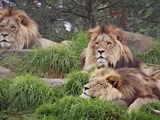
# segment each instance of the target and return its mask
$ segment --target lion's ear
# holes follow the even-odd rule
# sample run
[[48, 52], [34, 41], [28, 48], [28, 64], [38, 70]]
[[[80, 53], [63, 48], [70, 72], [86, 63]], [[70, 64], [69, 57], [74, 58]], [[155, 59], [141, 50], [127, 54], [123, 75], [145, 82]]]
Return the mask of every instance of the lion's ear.
[[113, 87], [116, 87], [118, 83], [118, 77], [116, 76], [109, 76], [107, 79], [107, 81], [111, 84], [112, 84]]
[[90, 41], [93, 34], [93, 32], [89, 32], [87, 36], [88, 40]]
[[111, 35], [112, 35], [116, 36], [117, 40], [121, 41], [123, 39], [123, 35], [122, 30], [118, 27], [114, 25], [108, 25], [105, 27], [106, 33], [107, 33]]
[[20, 15], [16, 16], [16, 21], [25, 26], [29, 25], [28, 24], [28, 17], [24, 15]]
[[115, 34], [117, 38], [117, 40], [122, 41], [123, 37], [122, 31], [118, 29], [115, 31]]
[[19, 16], [19, 17], [21, 21], [21, 25], [22, 23], [25, 27], [26, 26], [28, 22], [28, 18], [26, 16], [22, 15]]
[[91, 39], [95, 39], [101, 32], [100, 26], [98, 26], [94, 28], [89, 30], [87, 37], [90, 42]]

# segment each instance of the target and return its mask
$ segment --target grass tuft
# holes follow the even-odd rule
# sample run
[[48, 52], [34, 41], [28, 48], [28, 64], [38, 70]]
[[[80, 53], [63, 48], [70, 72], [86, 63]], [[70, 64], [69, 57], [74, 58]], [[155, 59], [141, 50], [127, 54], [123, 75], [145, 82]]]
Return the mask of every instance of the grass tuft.
[[67, 79], [69, 80], [67, 82], [64, 86], [64, 90], [67, 94], [72, 95], [80, 95], [82, 92], [83, 87], [87, 82], [88, 84], [89, 78], [89, 74], [85, 72], [81, 71], [73, 71], [73, 72], [69, 74]]
[[57, 75], [62, 76], [67, 73], [68, 73], [73, 70], [78, 69], [79, 69], [80, 63], [77, 57], [68, 50], [68, 48], [52, 48], [44, 49], [40, 48], [40, 49], [35, 50], [29, 53], [24, 59], [23, 66], [22, 64], [22, 69], [20, 71], [28, 72], [32, 74], [37, 75], [43, 76], [46, 72], [52, 71], [51, 75], [52, 74], [53, 74]]
[[53, 90], [43, 81], [39, 78], [38, 77], [34, 77], [30, 75], [25, 75], [14, 78], [13, 81], [14, 81], [9, 90], [9, 94], [10, 108], [12, 109], [20, 110], [33, 109], [44, 103], [48, 102], [52, 102], [56, 101], [56, 98], [54, 96], [54, 90]]

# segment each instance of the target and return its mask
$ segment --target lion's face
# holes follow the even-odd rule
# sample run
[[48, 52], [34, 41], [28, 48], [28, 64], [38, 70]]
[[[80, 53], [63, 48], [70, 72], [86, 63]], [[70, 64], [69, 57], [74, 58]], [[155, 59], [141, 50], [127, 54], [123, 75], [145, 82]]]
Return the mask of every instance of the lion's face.
[[107, 34], [103, 33], [103, 34], [98, 35], [96, 39], [94, 40], [93, 41], [93, 47], [94, 45], [93, 49], [95, 53], [95, 55], [97, 62], [98, 67], [102, 67], [104, 66], [108, 67], [108, 62], [112, 54], [112, 50], [116, 48], [114, 47], [118, 47], [114, 44], [116, 43], [114, 39], [110, 36]]
[[0, 46], [3, 48], [8, 49], [12, 46], [11, 45], [15, 40], [18, 30], [19, 26], [13, 17], [5, 17], [0, 23]]
[[32, 45], [36, 43], [39, 43], [40, 35], [38, 31], [38, 27], [37, 25], [24, 11], [13, 8], [8, 8], [1, 10], [0, 11], [0, 49], [4, 49], [19, 50], [31, 48]]
[[118, 76], [116, 77], [112, 75], [112, 74], [116, 74], [111, 72], [111, 74], [110, 73], [106, 75], [104, 74], [103, 73], [104, 70], [97, 70], [92, 76], [89, 83], [85, 85], [84, 86], [83, 93], [81, 95], [82, 98], [98, 98], [103, 100], [110, 101], [122, 98], [122, 93], [115, 87], [117, 83], [117, 78]]
[[139, 66], [141, 63], [141, 61], [132, 54], [132, 52], [123, 40], [123, 34], [121, 29], [113, 25], [105, 25], [101, 26], [98, 26], [95, 28], [89, 30], [88, 37], [89, 43], [86, 49], [82, 52], [81, 57], [82, 66], [84, 63], [83, 70], [87, 71], [91, 71], [96, 68], [101, 68], [106, 67], [106, 68], [110, 67], [112, 68], [131, 67], [139, 67]]

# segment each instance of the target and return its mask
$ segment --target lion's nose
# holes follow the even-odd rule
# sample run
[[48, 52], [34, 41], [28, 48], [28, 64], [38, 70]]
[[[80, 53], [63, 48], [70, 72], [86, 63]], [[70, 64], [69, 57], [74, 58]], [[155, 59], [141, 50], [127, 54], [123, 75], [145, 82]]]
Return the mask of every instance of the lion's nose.
[[5, 37], [9, 35], [6, 33], [2, 33], [1, 35], [5, 38]]
[[88, 87], [84, 87], [84, 90], [88, 90], [89, 88]]
[[105, 52], [104, 50], [99, 50], [97, 51], [101, 54]]

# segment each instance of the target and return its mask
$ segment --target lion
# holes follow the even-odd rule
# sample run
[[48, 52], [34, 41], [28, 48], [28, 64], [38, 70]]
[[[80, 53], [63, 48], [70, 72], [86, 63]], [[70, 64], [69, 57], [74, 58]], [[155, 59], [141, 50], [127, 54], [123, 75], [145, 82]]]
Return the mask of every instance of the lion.
[[0, 48], [1, 50], [4, 49], [19, 50], [31, 48], [35, 45], [40, 45], [44, 48], [52, 46], [57, 47], [63, 46], [63, 43], [66, 44], [66, 40], [61, 43], [57, 43], [46, 39], [41, 36], [38, 30], [38, 27], [35, 21], [32, 20], [24, 11], [13, 8], [12, 9], [6, 8], [0, 11]]
[[147, 75], [139, 69], [135, 68], [129, 68], [123, 67], [125, 68], [112, 69], [114, 68], [101, 68], [94, 71], [91, 75], [89, 82], [85, 85], [84, 86], [83, 92], [80, 97], [87, 99], [88, 98], [99, 98], [100, 100], [111, 101], [115, 102], [121, 105], [126, 105], [128, 108], [129, 112], [138, 110], [142, 105], [152, 102], [160, 100], [160, 79], [154, 79], [151, 77]]
[[83, 70], [87, 71], [91, 71], [95, 68], [108, 67], [116, 68], [127, 67], [132, 67], [137, 68], [141, 66], [142, 62], [141, 60], [134, 55], [130, 49], [125, 43], [123, 40], [122, 30], [116, 26], [112, 25], [101, 25], [103, 26], [98, 26], [95, 28], [89, 30], [88, 36], [89, 42], [88, 46], [81, 54], [81, 58], [83, 69]]

